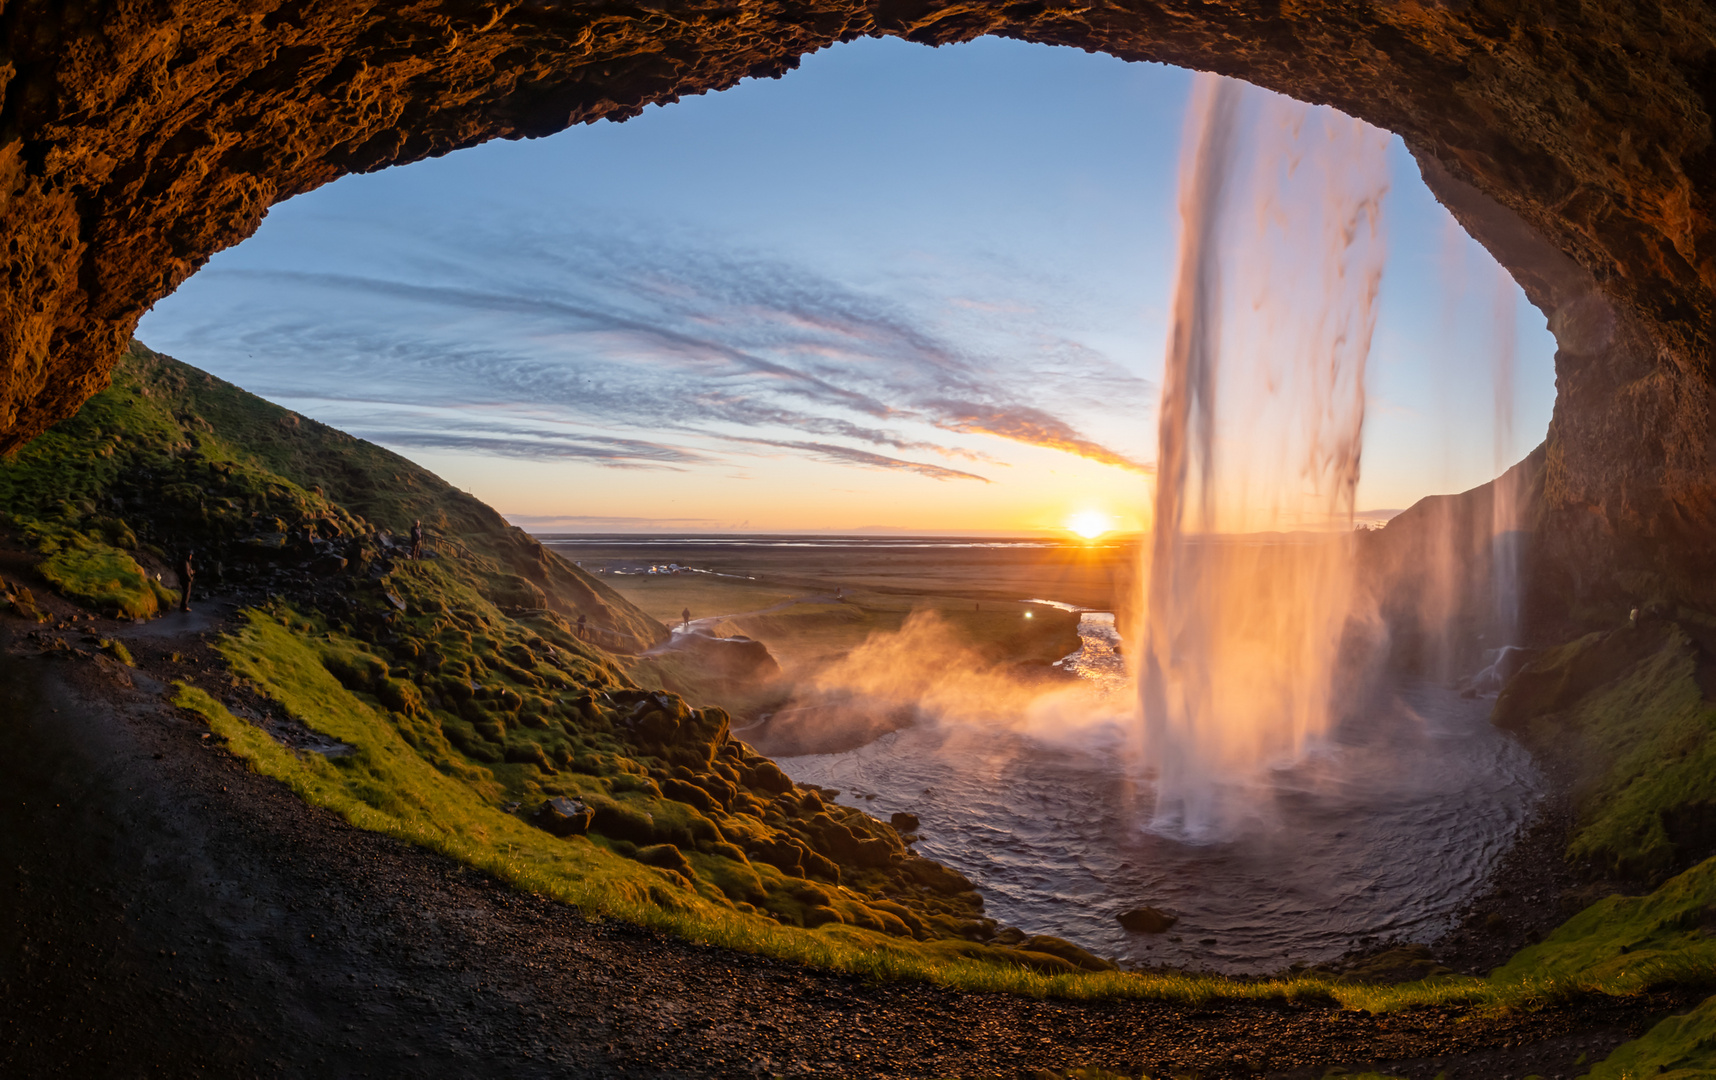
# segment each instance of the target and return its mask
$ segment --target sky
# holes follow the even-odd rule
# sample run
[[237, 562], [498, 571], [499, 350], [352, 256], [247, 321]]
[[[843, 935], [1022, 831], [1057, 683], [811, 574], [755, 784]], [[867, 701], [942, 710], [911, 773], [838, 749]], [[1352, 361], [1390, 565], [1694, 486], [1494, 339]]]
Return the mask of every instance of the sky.
[[[1147, 524], [1156, 442], [1155, 418], [1176, 262], [1178, 156], [1191, 72], [995, 38], [934, 49], [892, 39], [848, 43], [805, 58], [799, 71], [529, 142], [499, 142], [325, 186], [274, 208], [254, 237], [222, 254], [144, 317], [137, 336], [149, 345], [304, 414], [382, 444], [428, 467], [534, 532], [808, 531], [1015, 532], [1061, 529], [1076, 513], [1127, 530]], [[1553, 401], [1553, 345], [1541, 316], [1425, 190], [1410, 156], [1396, 138], [1388, 144], [1387, 262], [1368, 374], [1360, 511], [1384, 511], [1484, 482], [1542, 440]]]

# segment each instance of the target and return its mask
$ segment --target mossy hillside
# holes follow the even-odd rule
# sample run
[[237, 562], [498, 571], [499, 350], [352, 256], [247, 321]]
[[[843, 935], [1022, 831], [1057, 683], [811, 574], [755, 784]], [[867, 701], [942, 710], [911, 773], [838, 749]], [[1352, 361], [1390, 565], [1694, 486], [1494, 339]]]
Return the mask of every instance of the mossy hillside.
[[258, 580], [258, 569], [287, 577], [359, 572], [399, 554], [395, 544], [416, 519], [424, 521], [433, 549], [458, 566], [459, 576], [503, 608], [550, 609], [572, 620], [580, 615], [610, 646], [636, 650], [665, 637], [665, 629], [610, 589], [549, 552], [486, 506], [396, 454], [299, 416], [134, 342], [115, 368], [112, 385], [63, 423], [0, 464], [0, 504], [14, 528], [50, 557], [71, 552], [44, 572], [71, 598], [124, 615], [149, 614], [161, 605], [164, 593], [143, 583], [166, 571], [169, 581], [181, 550], [196, 548], [202, 582], [219, 586], [228, 578]]
[[[289, 750], [200, 689], [180, 687], [177, 703], [203, 717], [252, 768], [285, 781], [307, 800], [336, 810], [354, 823], [444, 851], [517, 885], [581, 907], [706, 941], [884, 978], [924, 978], [976, 989], [1079, 996], [1140, 996], [1193, 1001], [1219, 998], [1327, 999], [1316, 979], [1247, 983], [1180, 975], [1140, 976], [1109, 972], [1094, 984], [1071, 959], [1082, 952], [1054, 939], [1031, 939], [1021, 949], [987, 946], [955, 935], [970, 921], [959, 896], [947, 905], [906, 875], [810, 858], [834, 822], [881, 837], [883, 827], [849, 809], [823, 803], [816, 791], [798, 788], [715, 726], [701, 739], [677, 739], [707, 747], [714, 775], [730, 779], [731, 789], [713, 789], [710, 777], [664, 768], [661, 759], [637, 757], [636, 740], [654, 740], [663, 718], [660, 700], [637, 723], [579, 693], [564, 696], [578, 713], [550, 709], [546, 726], [527, 725], [539, 747], [562, 742], [570, 752], [572, 767], [544, 770], [539, 761], [473, 764], [442, 731], [452, 716], [385, 683], [393, 670], [377, 647], [325, 629], [317, 619], [283, 608], [251, 612], [244, 627], [220, 645], [235, 675], [264, 691], [304, 724], [354, 749], [334, 758]], [[573, 796], [597, 807], [597, 828], [587, 835], [555, 837], [505, 809], [511, 803], [555, 794]], [[573, 684], [599, 673], [569, 658], [544, 666]], [[775, 864], [783, 859], [804, 861], [804, 877]], [[916, 873], [949, 874], [917, 859]]]
[[1610, 896], [1582, 910], [1542, 942], [1522, 950], [1490, 976], [1497, 985], [1540, 983], [1564, 988], [1561, 992], [1589, 990], [1618, 996], [1675, 986], [1716, 985], [1716, 858], [1684, 871], [1646, 896]]
[[[1081, 971], [1047, 940], [1005, 950], [959, 939], [961, 911], [936, 908], [904, 877], [839, 866], [838, 882], [808, 869], [802, 852], [824, 842], [822, 814], [840, 814], [813, 790], [794, 789], [715, 725], [677, 734], [734, 783], [730, 792], [659, 757], [663, 701], [638, 690], [584, 694], [611, 675], [553, 629], [520, 629], [496, 650], [524, 661], [520, 644], [539, 658], [529, 667], [547, 682], [574, 686], [542, 695], [548, 706], [508, 728], [504, 737], [539, 746], [542, 757], [496, 745], [501, 762], [473, 761], [447, 734], [459, 721], [434, 699], [436, 683], [415, 677], [396, 651], [327, 630], [320, 619], [284, 609], [252, 613], [248, 626], [222, 645], [235, 671], [312, 727], [359, 749], [333, 761], [290, 752], [205, 701], [199, 707], [255, 766], [364, 825], [415, 839], [492, 870], [513, 883], [604, 913], [717, 943], [888, 978], [926, 978], [967, 988], [1087, 997], [1330, 999], [1375, 1012], [1424, 1006], [1533, 1007], [1583, 994], [1627, 995], [1666, 986], [1716, 984], [1716, 958], [1697, 921], [1715, 901], [1716, 864], [1700, 867], [1646, 898], [1608, 900], [1490, 979], [1447, 976], [1391, 986], [1339, 984], [1321, 976], [1254, 981]], [[506, 805], [566, 794], [599, 808], [598, 829], [564, 841], [525, 824]], [[774, 864], [783, 844], [799, 850], [801, 875]], [[627, 701], [651, 704], [635, 723]], [[402, 642], [411, 639], [410, 620], [398, 627]], [[869, 821], [849, 810], [849, 825]]]
[[[1331, 986], [1316, 978], [1248, 981], [1172, 973], [1082, 972], [1055, 954], [995, 947], [955, 938], [925, 939], [833, 918], [804, 927], [729, 900], [721, 864], [741, 865], [727, 853], [680, 852], [691, 874], [673, 865], [655, 866], [620, 853], [649, 850], [598, 834], [556, 838], [504, 809], [511, 779], [504, 768], [466, 774], [452, 755], [433, 762], [371, 694], [347, 690], [328, 668], [328, 660], [345, 669], [362, 662], [352, 643], [313, 635], [291, 613], [257, 613], [224, 646], [240, 676], [270, 686], [298, 719], [354, 748], [352, 754], [334, 758], [292, 751], [200, 689], [180, 686], [176, 702], [205, 719], [230, 750], [263, 774], [282, 780], [308, 801], [334, 810], [354, 824], [447, 853], [518, 887], [566, 902], [594, 915], [615, 917], [698, 941], [884, 980], [923, 980], [975, 991], [1091, 999], [1122, 997], [1202, 1004], [1223, 1000], [1330, 1002]], [[825, 909], [844, 912], [863, 902], [852, 888], [801, 879], [786, 900], [806, 911]], [[616, 802], [636, 806], [645, 777], [629, 772], [630, 779], [606, 786]], [[597, 794], [589, 774], [569, 774], [568, 789]], [[883, 902], [872, 909], [910, 918], [912, 909]], [[753, 862], [765, 887], [779, 872]]]
[[358, 522], [327, 500], [263, 468], [187, 410], [183, 401], [151, 375], [181, 367], [134, 346], [115, 369], [113, 385], [90, 400], [78, 413], [0, 463], [0, 508], [16, 533], [45, 556], [38, 571], [58, 591], [76, 602], [123, 617], [148, 617], [178, 596], [161, 578], [176, 582], [172, 565], [182, 548], [200, 546], [205, 573], [221, 560], [213, 552], [274, 534], [284, 538], [288, 524], [320, 523], [327, 532], [359, 532]]
[[1570, 857], [1588, 861], [1601, 870], [1654, 881], [1716, 851], [1716, 707], [1700, 684], [1710, 660], [1681, 623], [1657, 623], [1592, 634], [1547, 652], [1517, 675], [1498, 700], [1494, 720], [1571, 768], [1578, 823], [1567, 850]]
[[[319, 614], [303, 614], [283, 605], [251, 616], [248, 626], [221, 645], [233, 671], [315, 730], [350, 743], [357, 723], [385, 723], [430, 769], [454, 777], [494, 807], [517, 803], [526, 813], [558, 795], [579, 799], [595, 812], [590, 832], [607, 852], [679, 873], [706, 901], [804, 927], [838, 922], [914, 939], [963, 938], [984, 932], [979, 898], [959, 875], [911, 855], [892, 828], [792, 783], [776, 767], [727, 735], [727, 717], [720, 709], [693, 709], [674, 696], [630, 687], [602, 655], [590, 649], [552, 612], [527, 620], [508, 618], [473, 594], [432, 606], [439, 567], [405, 566], [392, 575], [407, 611], [388, 626], [387, 644], [357, 638]], [[358, 797], [380, 810], [387, 776], [354, 781]], [[339, 769], [362, 770], [363, 755], [339, 759]]]
[[[255, 767], [362, 825], [436, 847], [518, 885], [600, 912], [708, 941], [882, 978], [925, 978], [971, 989], [1096, 998], [1331, 1000], [1376, 1011], [1427, 1004], [1513, 1007], [1606, 986], [1578, 970], [1486, 980], [1447, 978], [1391, 987], [1341, 986], [1316, 977], [1250, 981], [1077, 969], [1079, 953], [1039, 938], [1009, 950], [964, 939], [985, 927], [957, 876], [906, 853], [888, 828], [790, 781], [727, 734], [723, 714], [630, 684], [621, 659], [577, 637], [566, 610], [513, 603], [496, 582], [530, 580], [512, 564], [450, 536], [441, 557], [415, 563], [387, 555], [375, 524], [307, 483], [275, 471], [222, 428], [184, 407], [185, 387], [202, 374], [135, 348], [95, 407], [0, 467], [0, 505], [17, 531], [40, 542], [132, 557], [156, 601], [151, 569], [181, 541], [232, 544], [224, 583], [278, 594], [221, 644], [235, 674], [298, 719], [354, 747], [344, 759], [291, 751], [202, 691], [183, 688], [179, 702], [204, 716]], [[560, 793], [589, 801], [601, 824], [583, 837], [554, 837], [505, 808]], [[302, 571], [308, 536], [347, 542], [351, 565], [322, 575]], [[286, 413], [212, 380], [201, 385], [278, 422]], [[1674, 977], [1695, 982], [1707, 976], [1696, 951]]]
[[1641, 1038], [1622, 1045], [1588, 1074], [1585, 1080], [1641, 1080], [1648, 1077], [1657, 1080], [1704, 1080], [1716, 1074], [1716, 998], [1711, 998], [1685, 1015], [1671, 1017], [1659, 1023]]
[[[179, 363], [134, 346], [118, 366], [114, 384], [78, 415], [0, 467], [0, 510], [46, 557], [40, 565], [48, 579], [78, 601], [139, 617], [167, 599], [148, 566], [193, 545], [214, 584], [260, 600], [282, 627], [265, 648], [230, 653], [233, 669], [294, 716], [332, 685], [387, 717], [398, 737], [432, 768], [496, 805], [525, 802], [527, 811], [556, 794], [588, 800], [607, 851], [679, 872], [728, 906], [744, 904], [794, 925], [852, 924], [923, 939], [982, 935], [981, 902], [964, 878], [910, 854], [891, 828], [794, 785], [773, 765], [727, 737], [725, 714], [634, 686], [614, 656], [578, 634], [573, 612], [602, 627], [662, 628], [606, 588], [570, 589], [583, 575], [504, 525], [492, 512], [393, 455], [296, 417]], [[355, 497], [370, 512], [422, 518], [445, 529], [432, 556], [418, 562], [388, 548], [386, 531], [329, 494]], [[405, 774], [393, 768], [364, 779], [353, 790], [375, 810], [415, 797], [388, 787]], [[303, 662], [313, 656], [319, 681], [310, 683]]]

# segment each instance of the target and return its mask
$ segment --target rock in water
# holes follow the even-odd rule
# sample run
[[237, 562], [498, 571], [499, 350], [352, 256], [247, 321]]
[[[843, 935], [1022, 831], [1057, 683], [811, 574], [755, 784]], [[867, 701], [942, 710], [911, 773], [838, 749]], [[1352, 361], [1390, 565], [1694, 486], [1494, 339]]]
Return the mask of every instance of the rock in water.
[[895, 830], [903, 835], [917, 832], [920, 827], [920, 822], [917, 816], [908, 812], [895, 812], [890, 819], [890, 823]]
[[584, 833], [591, 825], [594, 815], [593, 810], [577, 799], [565, 797], [554, 797], [543, 803], [534, 814], [534, 821], [538, 826], [555, 835], [566, 836]]
[[1125, 930], [1138, 933], [1162, 933], [1174, 926], [1178, 917], [1152, 907], [1142, 906], [1117, 914], [1117, 920]]

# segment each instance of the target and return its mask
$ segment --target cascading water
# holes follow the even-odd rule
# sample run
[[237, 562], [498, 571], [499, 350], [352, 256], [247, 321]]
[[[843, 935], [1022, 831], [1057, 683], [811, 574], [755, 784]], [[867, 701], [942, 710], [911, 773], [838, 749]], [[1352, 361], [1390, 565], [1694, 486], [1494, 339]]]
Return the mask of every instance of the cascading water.
[[1492, 289], [1494, 328], [1492, 339], [1498, 347], [1492, 367], [1494, 397], [1493, 462], [1497, 477], [1492, 488], [1492, 582], [1496, 645], [1503, 649], [1516, 645], [1520, 627], [1520, 598], [1524, 551], [1523, 493], [1520, 472], [1511, 470], [1515, 455], [1513, 428], [1516, 324], [1513, 282], [1500, 267], [1495, 267]]
[[[1469, 682], [1491, 634], [1517, 620], [1518, 536], [1543, 459], [1537, 453], [1482, 490], [1423, 499], [1379, 531], [1352, 532], [1366, 405], [1365, 373], [1384, 258], [1380, 211], [1387, 184], [1384, 134], [1348, 118], [1214, 78], [1199, 79], [1182, 153], [1180, 262], [1160, 414], [1155, 529], [1143, 555], [1141, 602], [1118, 628], [1102, 613], [1084, 614], [1080, 650], [1057, 665], [1076, 682], [1043, 682], [954, 646], [948, 624], [915, 620], [898, 635], [868, 644], [828, 671], [872, 710], [911, 705], [916, 721], [845, 751], [780, 758], [782, 768], [874, 814], [908, 811], [921, 821], [920, 853], [948, 862], [981, 886], [990, 915], [1030, 933], [1054, 933], [1128, 964], [1164, 964], [1243, 973], [1332, 958], [1381, 940], [1428, 941], [1452, 928], [1456, 912], [1488, 878], [1538, 797], [1538, 779], [1524, 750], [1488, 724], [1487, 687]], [[1178, 913], [1174, 935], [1131, 934], [1115, 917], [1142, 902]], [[1511, 365], [1495, 369], [1498, 465], [1510, 447]], [[1476, 373], [1463, 373], [1461, 407], [1469, 413]], [[1489, 352], [1444, 350], [1442, 367]], [[1486, 289], [1500, 269], [1460, 277]], [[1513, 328], [1497, 323], [1504, 366]], [[1140, 830], [1140, 790], [1154, 796]]]
[[[1330, 721], [1338, 654], [1356, 603], [1350, 539], [1365, 410], [1364, 379], [1384, 258], [1380, 210], [1388, 185], [1385, 134], [1348, 117], [1215, 76], [1199, 76], [1182, 151], [1179, 269], [1158, 424], [1159, 458], [1138, 670], [1143, 760], [1156, 772], [1152, 830], [1194, 841], [1222, 837], [1255, 808], [1249, 791], [1270, 765], [1295, 760]], [[1262, 530], [1296, 531], [1259, 540]]]

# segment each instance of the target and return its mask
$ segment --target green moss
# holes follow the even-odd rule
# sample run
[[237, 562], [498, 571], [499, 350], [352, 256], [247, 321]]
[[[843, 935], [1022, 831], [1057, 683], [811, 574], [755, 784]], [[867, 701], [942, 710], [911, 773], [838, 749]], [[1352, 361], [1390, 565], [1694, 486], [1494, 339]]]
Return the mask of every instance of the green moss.
[[[741, 910], [725, 897], [722, 886], [740, 880], [743, 862], [663, 845], [631, 846], [631, 851], [658, 866], [619, 853], [627, 844], [600, 837], [556, 838], [498, 809], [504, 794], [502, 778], [467, 766], [463, 772], [438, 767], [400, 737], [396, 720], [341, 684], [329, 671], [316, 641], [264, 613], [252, 612], [245, 627], [221, 646], [236, 673], [261, 686], [306, 725], [356, 748], [350, 756], [333, 759], [290, 751], [198, 689], [180, 686], [176, 703], [203, 717], [232, 750], [258, 771], [280, 779], [309, 801], [329, 807], [355, 824], [443, 851], [516, 885], [601, 914], [667, 930], [697, 940], [886, 979], [930, 979], [975, 989], [1076, 996], [1122, 996], [1206, 1001], [1221, 997], [1276, 999], [1321, 996], [1321, 986], [1305, 981], [1242, 983], [1205, 977], [1110, 975], [1113, 984], [1079, 983], [1084, 976], [1049, 976], [1011, 961], [1005, 953], [968, 942], [918, 942], [837, 919], [814, 931]], [[771, 867], [753, 867], [759, 889], [768, 877], [783, 889], [789, 882]], [[850, 896], [828, 889], [831, 902], [851, 905]]]
[[106, 613], [134, 619], [148, 618], [163, 608], [177, 603], [178, 594], [161, 586], [127, 553], [81, 536], [74, 535], [50, 543], [51, 552], [37, 567], [38, 572], [60, 594], [77, 603]]
[[[44, 556], [66, 551], [44, 571], [71, 600], [139, 616], [169, 602], [165, 592], [139, 583], [187, 547], [196, 549], [203, 574], [223, 562], [234, 567], [257, 560], [308, 560], [307, 535], [359, 546], [366, 561], [382, 553], [381, 534], [403, 535], [416, 519], [430, 532], [432, 560], [460, 582], [456, 595], [446, 595], [442, 579], [420, 609], [425, 616], [465, 607], [463, 599], [487, 594], [505, 606], [546, 607], [564, 618], [584, 617], [606, 646], [637, 649], [665, 637], [665, 629], [612, 590], [550, 552], [480, 502], [396, 454], [299, 416], [133, 342], [113, 370], [112, 384], [65, 421], [0, 463], [0, 506], [13, 528], [40, 542]], [[134, 551], [142, 569], [126, 564], [126, 551]], [[400, 595], [412, 614], [410, 589]]]
[[1662, 1021], [1639, 1039], [1623, 1044], [1586, 1076], [1586, 1080], [1636, 1080], [1647, 1077], [1663, 1080], [1694, 1080], [1716, 1075], [1716, 998], [1711, 998], [1686, 1014]]
[[1490, 976], [1496, 985], [1529, 988], [1530, 993], [1551, 998], [1586, 992], [1619, 995], [1634, 994], [1673, 985], [1716, 985], [1716, 859], [1709, 860], [1675, 877], [1645, 897], [1612, 896], [1586, 908], [1537, 945], [1526, 948]]
[[98, 646], [100, 650], [126, 666], [135, 666], [134, 658], [123, 642], [112, 638], [99, 639]]
[[1569, 857], [1595, 862], [1609, 872], [1658, 879], [1716, 845], [1716, 706], [1705, 700], [1696, 675], [1702, 659], [1698, 646], [1680, 626], [1669, 624], [1593, 634], [1548, 653], [1521, 674], [1497, 703], [1497, 721], [1574, 766], [1579, 823], [1569, 845]]

